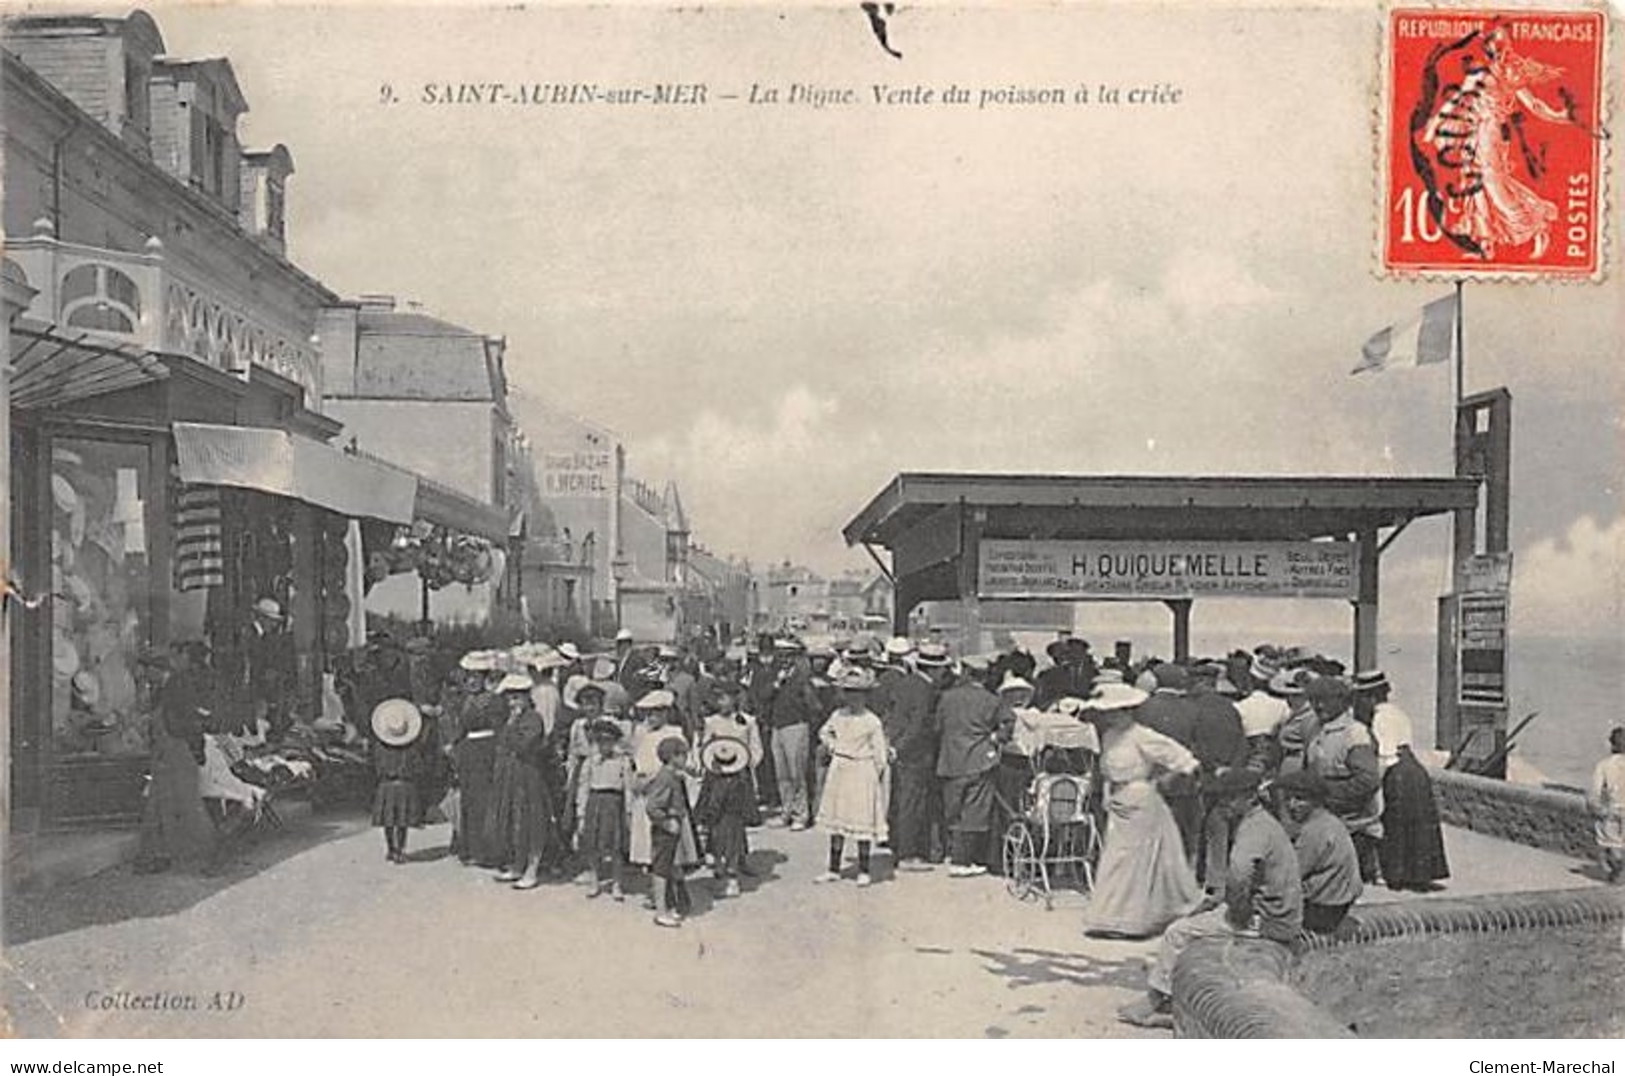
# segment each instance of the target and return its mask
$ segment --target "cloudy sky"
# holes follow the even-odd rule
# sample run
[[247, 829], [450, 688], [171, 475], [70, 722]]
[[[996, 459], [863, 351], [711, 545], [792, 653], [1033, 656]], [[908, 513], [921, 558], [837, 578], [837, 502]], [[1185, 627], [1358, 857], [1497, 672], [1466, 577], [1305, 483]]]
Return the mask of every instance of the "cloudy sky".
[[[1167, 473], [1447, 473], [1450, 387], [1447, 367], [1350, 378], [1362, 340], [1448, 288], [1376, 278], [1374, 157], [1380, 24], [1375, 5], [1295, 11], [1129, 5], [994, 11], [943, 4], [904, 6], [890, 24], [901, 62], [879, 50], [855, 4], [831, 8], [154, 9], [172, 55], [229, 55], [252, 107], [243, 130], [251, 146], [286, 142], [299, 168], [290, 193], [291, 256], [340, 293], [391, 292], [452, 320], [509, 337], [509, 374], [522, 402], [547, 400], [622, 432], [640, 478], [679, 481], [698, 536], [713, 548], [763, 561], [790, 557], [828, 570], [865, 561], [842, 547], [838, 530], [899, 469]], [[1467, 299], [1468, 390], [1507, 385], [1515, 395], [1514, 543], [1519, 555], [1517, 614], [1531, 630], [1607, 630], [1620, 619], [1622, 317], [1616, 212], [1606, 285], [1469, 285]], [[706, 82], [714, 103], [694, 109], [484, 107], [422, 104], [424, 83], [648, 82]], [[866, 102], [873, 86], [1177, 86], [1179, 104], [1063, 107], [877, 106]], [[1385, 560], [1385, 620], [1428, 619], [1442, 580], [1443, 527], [1415, 527]], [[862, 103], [841, 109], [715, 101], [752, 86], [855, 88]], [[379, 104], [386, 82], [400, 102]]]

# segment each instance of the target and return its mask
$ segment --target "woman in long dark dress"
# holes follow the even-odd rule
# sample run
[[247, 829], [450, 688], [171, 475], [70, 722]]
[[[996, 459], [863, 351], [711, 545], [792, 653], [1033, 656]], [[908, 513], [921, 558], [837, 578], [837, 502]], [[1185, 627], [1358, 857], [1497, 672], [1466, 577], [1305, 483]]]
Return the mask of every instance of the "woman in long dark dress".
[[1383, 776], [1383, 837], [1379, 852], [1382, 876], [1389, 889], [1427, 891], [1437, 887], [1433, 884], [1450, 876], [1431, 778], [1407, 745], [1400, 745], [1396, 761]]
[[138, 873], [158, 873], [177, 863], [200, 859], [212, 848], [214, 832], [199, 793], [199, 776], [204, 757], [203, 718], [208, 708], [205, 673], [196, 644], [182, 644], [167, 658], [161, 655], [142, 662], [150, 676], [161, 681], [155, 690], [151, 729], [153, 757], [152, 772], [143, 811], [140, 851], [135, 867]]
[[[508, 710], [504, 697], [495, 690], [503, 677], [500, 673], [492, 673], [488, 683], [476, 685], [462, 707], [457, 738], [453, 747], [453, 759], [459, 790], [458, 856], [462, 863], [485, 868], [501, 867], [502, 850], [493, 840], [490, 819], [498, 732], [506, 722]], [[474, 669], [468, 673], [472, 678], [487, 670]]]
[[495, 880], [511, 882], [516, 889], [533, 889], [539, 885], [539, 870], [553, 820], [554, 799], [546, 778], [546, 732], [542, 718], [532, 705], [529, 693], [534, 683], [529, 675], [509, 674], [498, 686], [507, 703], [510, 715], [497, 736], [488, 835], [502, 865]]

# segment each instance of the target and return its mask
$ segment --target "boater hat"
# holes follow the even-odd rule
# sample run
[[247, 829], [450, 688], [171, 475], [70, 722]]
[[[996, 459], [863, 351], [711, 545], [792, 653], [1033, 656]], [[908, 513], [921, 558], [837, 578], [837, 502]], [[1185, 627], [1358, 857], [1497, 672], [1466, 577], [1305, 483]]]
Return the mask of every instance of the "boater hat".
[[382, 701], [373, 710], [370, 721], [373, 733], [383, 743], [390, 746], [404, 746], [416, 740], [422, 729], [423, 721], [421, 712], [416, 705], [405, 699], [395, 698]]
[[1353, 682], [1353, 689], [1357, 692], [1373, 692], [1391, 687], [1390, 683], [1384, 672], [1379, 669], [1373, 669], [1356, 673]]
[[915, 662], [918, 666], [936, 668], [946, 667], [951, 663], [946, 647], [940, 643], [927, 642], [919, 645], [915, 655]]
[[709, 740], [700, 747], [699, 760], [702, 767], [708, 773], [723, 775], [741, 772], [749, 766], [749, 754], [747, 745], [743, 741], [730, 737], [718, 737]]

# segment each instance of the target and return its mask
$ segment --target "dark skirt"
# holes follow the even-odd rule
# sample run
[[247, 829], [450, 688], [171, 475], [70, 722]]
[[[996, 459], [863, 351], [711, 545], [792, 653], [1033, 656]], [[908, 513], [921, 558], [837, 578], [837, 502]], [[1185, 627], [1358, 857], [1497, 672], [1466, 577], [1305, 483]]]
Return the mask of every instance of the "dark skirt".
[[743, 826], [759, 825], [761, 821], [754, 783], [748, 771], [732, 774], [708, 774], [704, 777], [694, 810], [694, 820], [704, 826], [715, 828], [727, 817], [737, 818]]
[[481, 865], [500, 866], [501, 850], [492, 843], [489, 825], [492, 799], [496, 750], [495, 738], [460, 741], [454, 750], [454, 761], [460, 796], [460, 814], [458, 830], [461, 857], [468, 861]]
[[627, 841], [626, 803], [624, 793], [612, 790], [596, 790], [590, 792], [586, 803], [581, 831], [580, 852], [595, 860], [603, 858], [618, 858], [626, 853]]
[[553, 799], [540, 766], [523, 761], [512, 754], [499, 751], [494, 768], [490, 808], [487, 826], [487, 839], [498, 860], [506, 865], [523, 866], [528, 859], [541, 856], [545, 852], [553, 820]]
[[1398, 759], [1383, 777], [1383, 836], [1379, 853], [1384, 882], [1392, 888], [1424, 887], [1432, 882], [1450, 877], [1432, 782], [1425, 769], [1408, 750], [1402, 749]]
[[417, 824], [421, 816], [418, 789], [413, 781], [405, 779], [386, 779], [380, 781], [375, 792], [372, 824], [376, 826], [393, 827], [409, 827]]

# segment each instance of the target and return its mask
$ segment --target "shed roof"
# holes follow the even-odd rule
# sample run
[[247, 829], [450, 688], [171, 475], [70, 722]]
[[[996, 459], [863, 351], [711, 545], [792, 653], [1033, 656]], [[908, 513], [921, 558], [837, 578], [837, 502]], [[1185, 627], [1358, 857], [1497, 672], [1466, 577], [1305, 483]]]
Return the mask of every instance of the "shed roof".
[[847, 542], [893, 548], [896, 539], [943, 509], [955, 506], [985, 510], [984, 536], [1006, 538], [1254, 539], [1304, 539], [1346, 536], [1364, 529], [1399, 525], [1416, 518], [1476, 506], [1478, 493], [1477, 479], [1447, 477], [1388, 478], [1335, 476], [1130, 476], [937, 473], [899, 473], [842, 531]]

